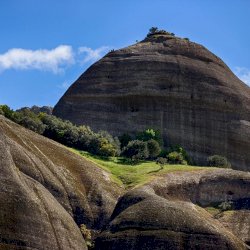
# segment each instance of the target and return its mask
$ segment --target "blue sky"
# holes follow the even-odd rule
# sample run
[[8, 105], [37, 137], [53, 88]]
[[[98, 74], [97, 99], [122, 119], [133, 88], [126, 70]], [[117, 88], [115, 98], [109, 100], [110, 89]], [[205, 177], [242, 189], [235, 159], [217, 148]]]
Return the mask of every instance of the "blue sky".
[[188, 37], [192, 41], [202, 44], [218, 56], [243, 80], [250, 85], [250, 0], [171, 0], [128, 0], [124, 1], [118, 0], [93, 0], [89, 1], [79, 0], [0, 0], [0, 84], [1, 88], [0, 95], [0, 103], [9, 105], [13, 109], [25, 106], [40, 105], [49, 105], [54, 106], [70, 84], [75, 80], [94, 62], [110, 50], [126, 46], [144, 38], [150, 27], [155, 26], [174, 33], [181, 37]]

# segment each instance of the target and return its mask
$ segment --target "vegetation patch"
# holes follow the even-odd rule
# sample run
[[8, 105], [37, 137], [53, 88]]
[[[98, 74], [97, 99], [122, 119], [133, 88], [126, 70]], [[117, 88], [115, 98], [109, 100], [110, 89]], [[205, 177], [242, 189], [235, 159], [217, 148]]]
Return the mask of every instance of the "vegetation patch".
[[172, 172], [181, 171], [194, 171], [208, 169], [213, 169], [211, 168], [194, 166], [175, 164], [177, 165], [171, 164], [157, 164], [156, 162], [148, 161], [143, 161], [133, 162], [133, 161], [123, 157], [113, 157], [105, 158], [95, 155], [89, 153], [85, 151], [76, 150], [72, 148], [71, 150], [80, 155], [86, 159], [93, 162], [105, 170], [111, 173], [112, 179], [117, 183], [123, 186], [128, 189], [145, 183], [160, 175]]

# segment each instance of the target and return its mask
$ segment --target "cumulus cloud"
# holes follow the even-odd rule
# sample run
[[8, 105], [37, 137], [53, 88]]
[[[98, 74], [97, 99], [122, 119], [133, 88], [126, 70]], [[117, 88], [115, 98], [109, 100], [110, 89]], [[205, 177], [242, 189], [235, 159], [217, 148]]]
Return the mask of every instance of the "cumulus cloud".
[[82, 59], [82, 63], [93, 62], [94, 62], [101, 58], [110, 48], [107, 46], [103, 46], [101, 47], [96, 49], [92, 49], [88, 47], [79, 47], [78, 50], [78, 54], [84, 54], [84, 58]]
[[0, 55], [0, 71], [3, 71], [9, 69], [25, 70], [29, 69], [33, 69], [46, 71], [50, 71], [54, 73], [57, 73], [63, 70], [63, 67], [74, 63], [73, 51], [71, 46], [61, 45], [51, 50], [44, 49], [34, 50], [29, 50], [18, 48], [14, 48], [9, 50], [5, 53]]
[[242, 67], [236, 67], [236, 68], [235, 72], [238, 77], [244, 82], [248, 85], [250, 86], [250, 69], [249, 69]]

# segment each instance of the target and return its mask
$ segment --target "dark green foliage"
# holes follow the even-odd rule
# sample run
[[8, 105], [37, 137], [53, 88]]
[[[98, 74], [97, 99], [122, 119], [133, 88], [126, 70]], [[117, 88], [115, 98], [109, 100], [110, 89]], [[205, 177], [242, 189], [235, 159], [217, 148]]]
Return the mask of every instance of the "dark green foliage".
[[133, 140], [132, 139], [132, 137], [128, 134], [124, 133], [126, 134], [121, 135], [119, 138], [120, 143], [121, 145], [121, 149], [122, 149], [126, 146], [128, 145], [129, 141]]
[[183, 38], [184, 40], [189, 41], [191, 39], [187, 38]]
[[148, 158], [148, 152], [147, 143], [139, 140], [132, 140], [134, 141], [130, 141], [127, 146], [123, 149], [122, 155], [136, 161], [136, 160], [140, 160]]
[[1, 105], [0, 107], [1, 111], [6, 118], [10, 119], [15, 122], [37, 133], [41, 134], [44, 132], [45, 126], [37, 116], [32, 112], [28, 110], [23, 110], [19, 112], [16, 112], [11, 109], [6, 105]]
[[45, 126], [38, 118], [34, 118], [27, 116], [23, 116], [20, 121], [19, 124], [39, 134], [43, 134], [44, 130], [45, 130]]
[[158, 35], [162, 34], [165, 34], [175, 36], [175, 34], [173, 33], [168, 32], [165, 30], [160, 30], [156, 27], [152, 27], [149, 29], [149, 33], [148, 31], [147, 37], [148, 37], [155, 34], [160, 34]]
[[158, 142], [161, 147], [163, 144], [163, 140], [161, 134], [159, 130], [149, 129], [147, 129], [141, 132], [137, 133], [136, 138], [138, 140], [145, 141], [145, 142], [150, 140], [152, 139]]
[[12, 120], [13, 118], [14, 111], [9, 107], [6, 105], [1, 105], [0, 108], [2, 112], [5, 117]]
[[157, 33], [159, 31], [157, 27], [151, 27], [149, 30], [148, 36], [149, 35], [151, 35]]
[[95, 133], [87, 126], [83, 126], [83, 125], [78, 127], [78, 140], [76, 148], [86, 151], [88, 151], [92, 139], [95, 138]]
[[159, 144], [156, 140], [152, 139], [151, 139], [147, 141], [147, 145], [149, 157], [150, 158], [152, 159], [156, 157], [160, 154], [161, 150], [161, 148]]
[[83, 126], [78, 126], [80, 127], [74, 125], [70, 122], [61, 120], [60, 118], [42, 113], [39, 117], [46, 126], [44, 133], [44, 135], [59, 142], [71, 147], [75, 147], [82, 150], [85, 150], [91, 153], [106, 157], [118, 155], [120, 154], [120, 144], [118, 139], [112, 137], [109, 133], [105, 131], [101, 131], [97, 134], [92, 131], [89, 127]]
[[231, 164], [230, 163], [227, 159], [227, 158], [220, 155], [214, 155], [212, 156], [211, 156], [207, 158], [207, 162], [208, 166], [215, 167], [227, 168], [231, 168]]

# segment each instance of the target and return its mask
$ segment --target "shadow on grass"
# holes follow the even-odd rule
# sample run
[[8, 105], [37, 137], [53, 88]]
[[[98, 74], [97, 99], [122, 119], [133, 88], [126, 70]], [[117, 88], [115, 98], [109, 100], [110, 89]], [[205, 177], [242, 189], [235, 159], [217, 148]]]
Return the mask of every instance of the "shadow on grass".
[[96, 160], [100, 160], [108, 162], [112, 162], [117, 164], [129, 166], [134, 166], [139, 165], [148, 161], [139, 160], [141, 161], [135, 161], [128, 158], [122, 157], [109, 157], [101, 156], [89, 153], [90, 152], [80, 151], [78, 149], [78, 152], [82, 155], [86, 157], [90, 157], [96, 159]]
[[159, 171], [163, 170], [164, 166], [162, 164], [158, 169], [151, 171], [147, 172], [147, 174], [156, 173], [160, 172]]

